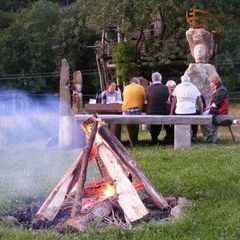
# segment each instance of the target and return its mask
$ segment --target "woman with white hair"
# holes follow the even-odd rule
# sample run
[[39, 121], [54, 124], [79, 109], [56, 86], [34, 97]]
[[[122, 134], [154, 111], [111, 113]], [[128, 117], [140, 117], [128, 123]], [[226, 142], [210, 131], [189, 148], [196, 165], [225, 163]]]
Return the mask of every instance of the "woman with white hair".
[[166, 85], [168, 88], [169, 94], [168, 103], [172, 103], [173, 98], [172, 94], [177, 84], [176, 83], [174, 80], [168, 80], [166, 84]]
[[[196, 115], [197, 113], [197, 106], [198, 108], [199, 115], [203, 113], [203, 105], [201, 97], [201, 93], [195, 85], [191, 83], [190, 77], [187, 75], [183, 75], [181, 78], [181, 83], [177, 85], [172, 95], [173, 95], [173, 101], [172, 101], [170, 114], [173, 115], [173, 114], [180, 115]], [[192, 133], [196, 133], [197, 129], [197, 125], [192, 125]], [[194, 137], [195, 139], [195, 134]]]

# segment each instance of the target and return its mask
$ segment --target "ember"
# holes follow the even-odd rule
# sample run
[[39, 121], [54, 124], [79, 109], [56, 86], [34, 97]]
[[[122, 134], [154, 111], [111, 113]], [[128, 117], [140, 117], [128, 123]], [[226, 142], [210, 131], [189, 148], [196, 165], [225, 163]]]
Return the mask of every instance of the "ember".
[[115, 195], [116, 193], [115, 187], [111, 184], [107, 184], [105, 188], [103, 189], [104, 199], [106, 199]]

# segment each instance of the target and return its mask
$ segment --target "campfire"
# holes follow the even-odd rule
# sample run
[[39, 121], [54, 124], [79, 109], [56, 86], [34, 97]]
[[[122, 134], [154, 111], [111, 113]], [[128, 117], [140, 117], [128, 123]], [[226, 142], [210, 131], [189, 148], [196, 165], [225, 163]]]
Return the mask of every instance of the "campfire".
[[[127, 228], [131, 228], [141, 220], [146, 221], [153, 219], [159, 219], [173, 217], [178, 217], [182, 207], [186, 202], [184, 198], [168, 197], [164, 197], [160, 194], [146, 177], [136, 162], [124, 147], [101, 120], [93, 116], [82, 124], [82, 127], [89, 139], [87, 144], [80, 155], [68, 170], [63, 177], [34, 215], [28, 227], [35, 228], [52, 227], [63, 233], [66, 230], [83, 231], [92, 224], [96, 223], [99, 226], [117, 225]], [[87, 177], [88, 163], [95, 161], [100, 173], [100, 177], [89, 181]], [[12, 214], [19, 221], [16, 215]]]

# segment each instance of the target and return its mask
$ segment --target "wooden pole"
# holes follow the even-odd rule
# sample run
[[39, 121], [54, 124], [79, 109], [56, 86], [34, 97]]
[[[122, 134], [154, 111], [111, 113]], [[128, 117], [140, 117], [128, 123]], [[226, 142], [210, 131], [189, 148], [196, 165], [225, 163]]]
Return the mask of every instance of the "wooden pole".
[[81, 93], [82, 87], [82, 76], [81, 71], [75, 71], [73, 74], [73, 82], [72, 103], [72, 110], [74, 114], [80, 114], [82, 111], [82, 91]]
[[72, 209], [71, 213], [71, 217], [75, 217], [77, 215], [81, 213], [82, 204], [82, 200], [84, 191], [84, 184], [86, 180], [86, 175], [88, 163], [92, 148], [95, 138], [97, 130], [98, 125], [98, 121], [94, 121], [93, 124], [92, 130], [89, 138], [88, 143], [84, 150], [84, 156], [81, 167], [80, 171], [79, 180], [78, 185], [77, 183], [76, 193]]
[[73, 137], [73, 120], [71, 114], [71, 99], [69, 85], [68, 87], [69, 81], [69, 65], [66, 59], [63, 59], [62, 62], [60, 77], [60, 87], [59, 92], [60, 96], [59, 103], [59, 144], [60, 148], [70, 147], [72, 145]]
[[169, 206], [167, 202], [164, 198], [154, 187], [146, 177], [143, 172], [138, 165], [136, 161], [134, 161], [128, 152], [122, 144], [118, 140], [109, 130], [106, 125], [102, 125], [99, 129], [98, 132], [100, 135], [104, 140], [110, 147], [119, 157], [122, 161], [136, 176], [142, 183], [147, 193], [152, 199], [156, 205], [157, 206], [161, 209], [165, 208]]

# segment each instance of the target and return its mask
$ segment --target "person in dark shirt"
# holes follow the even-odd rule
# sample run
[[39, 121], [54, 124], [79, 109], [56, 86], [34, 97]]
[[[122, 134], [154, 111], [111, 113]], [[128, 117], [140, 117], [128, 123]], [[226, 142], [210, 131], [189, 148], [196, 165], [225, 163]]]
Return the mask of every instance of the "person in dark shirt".
[[[160, 73], [156, 72], [152, 74], [152, 85], [148, 86], [146, 89], [146, 98], [147, 104], [146, 113], [149, 115], [168, 115], [168, 107], [167, 103], [169, 95], [168, 88], [162, 84], [162, 77]], [[150, 125], [150, 129], [151, 139], [152, 144], [157, 144], [158, 142], [158, 137], [161, 131], [162, 127], [162, 125]], [[169, 126], [165, 126], [166, 132], [168, 132], [168, 130]]]
[[209, 143], [215, 143], [217, 139], [218, 122], [216, 121], [221, 121], [221, 115], [229, 114], [228, 113], [229, 104], [228, 101], [228, 94], [227, 89], [223, 86], [221, 78], [218, 75], [214, 74], [209, 77], [210, 85], [212, 94], [210, 102], [208, 108], [205, 109], [204, 114], [209, 114], [213, 115], [213, 123], [210, 125], [206, 125], [202, 126], [202, 128], [204, 136], [206, 136], [208, 144]]

